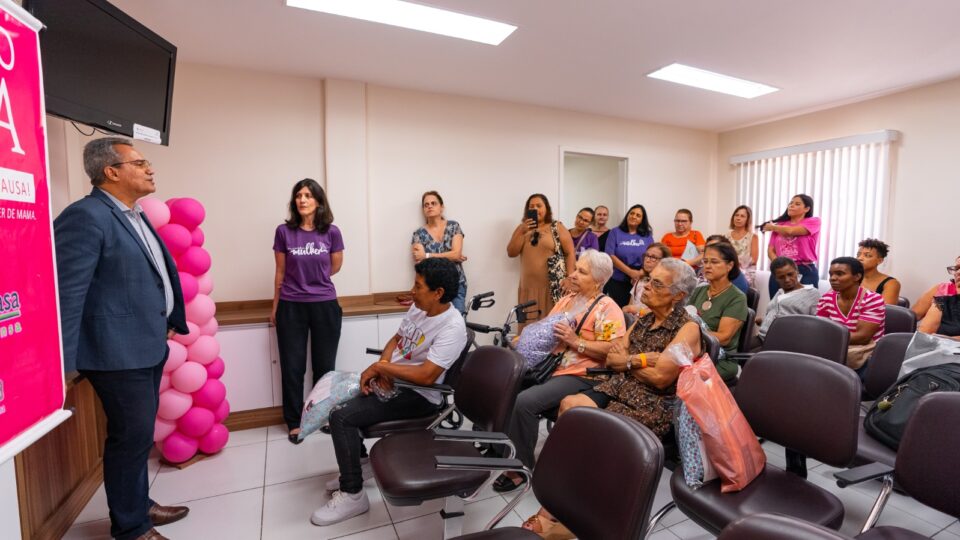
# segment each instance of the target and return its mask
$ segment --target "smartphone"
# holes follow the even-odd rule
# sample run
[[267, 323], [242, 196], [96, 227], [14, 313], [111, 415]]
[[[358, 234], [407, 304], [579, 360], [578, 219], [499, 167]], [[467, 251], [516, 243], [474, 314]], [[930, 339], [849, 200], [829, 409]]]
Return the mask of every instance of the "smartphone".
[[532, 220], [536, 225], [538, 221], [538, 213], [536, 209], [528, 209], [525, 214], [525, 218], [528, 220]]

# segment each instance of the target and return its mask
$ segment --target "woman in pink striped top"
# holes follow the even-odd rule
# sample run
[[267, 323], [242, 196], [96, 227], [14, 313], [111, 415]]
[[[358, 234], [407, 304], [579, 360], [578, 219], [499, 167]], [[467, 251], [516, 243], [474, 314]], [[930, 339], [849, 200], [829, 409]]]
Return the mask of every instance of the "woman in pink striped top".
[[820, 297], [817, 309], [817, 315], [837, 322], [847, 327], [850, 332], [850, 338], [846, 364], [862, 376], [866, 368], [866, 362], [875, 347], [877, 340], [884, 335], [885, 315], [885, 304], [881, 295], [860, 286], [865, 272], [862, 263], [853, 257], [840, 257], [831, 261], [829, 271], [829, 279], [832, 290]]

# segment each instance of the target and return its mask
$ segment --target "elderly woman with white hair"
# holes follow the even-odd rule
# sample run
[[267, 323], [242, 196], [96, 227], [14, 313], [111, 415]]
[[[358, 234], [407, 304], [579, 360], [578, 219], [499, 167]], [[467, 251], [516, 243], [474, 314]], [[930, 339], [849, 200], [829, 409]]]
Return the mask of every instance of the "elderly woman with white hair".
[[[564, 352], [564, 357], [551, 378], [542, 384], [526, 389], [518, 395], [508, 435], [516, 447], [518, 458], [531, 469], [534, 464], [534, 451], [537, 443], [540, 415], [557, 408], [564, 397], [591, 388], [601, 381], [587, 375], [587, 368], [603, 367], [608, 351], [614, 342], [624, 335], [624, 318], [620, 307], [610, 298], [602, 294], [603, 287], [614, 271], [610, 255], [591, 249], [584, 252], [577, 261], [574, 272], [569, 277], [569, 293], [555, 304], [550, 314], [565, 313], [573, 320], [573, 324], [559, 323], [554, 326], [554, 333], [559, 343], [554, 353]], [[505, 472], [494, 484], [494, 490], [501, 492], [512, 491], [527, 481], [520, 475]], [[579, 325], [580, 333], [574, 332]]]
[[[653, 269], [644, 287], [641, 300], [651, 310], [633, 324], [624, 336], [609, 347], [605, 366], [617, 372], [604, 382], [564, 398], [559, 409], [560, 414], [573, 407], [582, 406], [600, 407], [637, 420], [661, 438], [667, 433], [672, 423], [679, 366], [662, 354], [671, 344], [687, 343], [696, 358], [703, 348], [700, 327], [690, 316], [683, 306], [698, 282], [695, 273], [687, 263], [678, 258], [665, 258]], [[542, 507], [538, 512], [526, 520], [523, 527], [546, 538], [565, 539], [574, 537]]]

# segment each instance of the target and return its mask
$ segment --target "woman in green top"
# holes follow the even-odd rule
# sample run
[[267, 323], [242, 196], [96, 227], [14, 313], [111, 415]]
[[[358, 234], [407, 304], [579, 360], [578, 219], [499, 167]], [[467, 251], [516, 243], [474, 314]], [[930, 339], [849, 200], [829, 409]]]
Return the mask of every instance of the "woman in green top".
[[[731, 277], [739, 274], [739, 264], [736, 250], [729, 243], [718, 243], [706, 247], [702, 260], [703, 274], [708, 283], [697, 288], [692, 294], [688, 305], [696, 308], [697, 313], [728, 354], [735, 353], [738, 347], [740, 330], [748, 316], [746, 296], [732, 284]], [[720, 361], [715, 360], [718, 372], [726, 382], [736, 378], [738, 366], [736, 362], [728, 359]]]

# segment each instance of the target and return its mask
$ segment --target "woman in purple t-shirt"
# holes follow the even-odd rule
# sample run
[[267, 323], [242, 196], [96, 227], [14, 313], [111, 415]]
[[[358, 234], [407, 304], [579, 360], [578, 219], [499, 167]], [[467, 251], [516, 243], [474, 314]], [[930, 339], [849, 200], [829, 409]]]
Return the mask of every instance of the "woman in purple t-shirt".
[[643, 267], [644, 255], [649, 245], [653, 243], [652, 231], [646, 211], [643, 205], [637, 204], [631, 207], [619, 226], [611, 229], [605, 245], [605, 252], [610, 255], [614, 266], [613, 275], [604, 288], [604, 292], [612, 298], [621, 307], [629, 304], [633, 282], [643, 276]]
[[[763, 232], [771, 232], [768, 249], [768, 254], [771, 261], [779, 257], [787, 257], [795, 262], [801, 275], [801, 283], [817, 287], [819, 283], [818, 258], [818, 244], [821, 222], [820, 218], [813, 217], [814, 205], [813, 198], [805, 194], [798, 194], [792, 198], [784, 214], [762, 225]], [[776, 280], [770, 278], [769, 285], [770, 299], [774, 296], [779, 288]]]
[[293, 188], [289, 206], [290, 218], [276, 229], [274, 247], [276, 265], [274, 297], [270, 323], [276, 325], [282, 384], [283, 417], [288, 429], [290, 442], [297, 444], [303, 406], [304, 384], [308, 336], [310, 340], [313, 384], [329, 371], [334, 369], [341, 330], [342, 312], [331, 277], [342, 268], [344, 244], [339, 230], [333, 223], [333, 215], [323, 188], [315, 181], [309, 178], [297, 182]]

